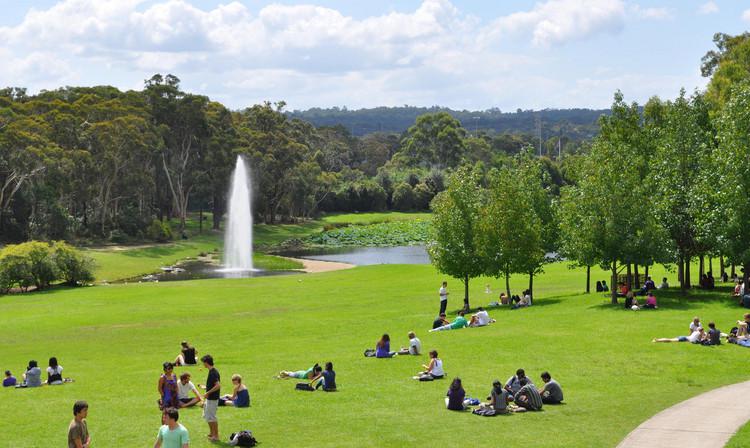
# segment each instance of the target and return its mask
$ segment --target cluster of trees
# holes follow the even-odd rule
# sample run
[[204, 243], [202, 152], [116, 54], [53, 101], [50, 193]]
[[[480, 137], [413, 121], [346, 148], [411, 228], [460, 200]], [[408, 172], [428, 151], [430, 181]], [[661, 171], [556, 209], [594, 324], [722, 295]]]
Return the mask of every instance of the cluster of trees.
[[[30, 96], [21, 88], [0, 89], [0, 242], [81, 238], [117, 241], [147, 238], [159, 240], [170, 237], [169, 229], [154, 222], [178, 218], [182, 232], [188, 211], [213, 211], [213, 227], [218, 230], [226, 205], [226, 192], [236, 156], [243, 155], [251, 165], [255, 215], [267, 223], [310, 217], [321, 211], [426, 210], [434, 196], [444, 189], [444, 176], [459, 166], [480, 164], [483, 170], [503, 166], [511, 156], [533, 141], [529, 135], [470, 133], [451, 115], [443, 111], [422, 115], [402, 134], [375, 133], [356, 138], [344, 126], [320, 127], [286, 115], [283, 102], [256, 105], [240, 111], [232, 111], [206, 97], [182, 91], [177, 77], [156, 75], [146, 81], [143, 90], [122, 92], [112, 87], [67, 87]], [[546, 165], [560, 186], [563, 182], [559, 163], [547, 160]], [[558, 138], [545, 143], [545, 148], [553, 153]]]
[[94, 262], [90, 257], [86, 256], [71, 246], [61, 241], [45, 242], [31, 241], [16, 245], [9, 245], [0, 250], [0, 294], [5, 294], [16, 286], [25, 291], [32, 286], [38, 289], [43, 289], [58, 281], [70, 286], [77, 286], [94, 280], [93, 272]]
[[712, 78], [706, 91], [687, 95], [684, 89], [675, 100], [651, 99], [642, 107], [636, 103], [626, 103], [618, 90], [610, 114], [599, 117], [600, 132], [585, 154], [567, 159], [560, 196], [545, 188], [545, 170], [528, 168], [529, 162], [517, 162], [515, 168], [492, 172], [486, 185], [468, 173], [458, 172], [448, 181], [448, 189], [434, 200], [435, 234], [430, 253], [438, 270], [462, 279], [467, 286], [466, 299], [468, 307], [468, 280], [481, 274], [531, 273], [541, 268], [544, 250], [553, 250], [582, 267], [598, 265], [612, 273], [612, 301], [616, 302], [616, 285], [623, 271], [628, 282], [639, 281], [639, 266], [648, 274], [648, 266], [658, 263], [677, 266], [678, 280], [683, 291], [692, 286], [691, 262], [698, 259], [700, 277], [707, 271], [705, 259], [718, 258], [722, 275], [731, 264], [732, 275], [740, 265], [747, 291], [750, 269], [750, 63], [750, 33], [738, 36], [716, 35], [717, 50], [704, 57], [703, 73]]

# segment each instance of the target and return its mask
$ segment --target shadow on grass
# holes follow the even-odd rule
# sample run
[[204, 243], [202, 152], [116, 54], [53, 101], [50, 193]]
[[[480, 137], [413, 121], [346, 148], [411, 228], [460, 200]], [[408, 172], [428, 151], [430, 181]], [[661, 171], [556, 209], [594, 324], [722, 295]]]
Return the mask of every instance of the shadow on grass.
[[[743, 309], [736, 298], [731, 295], [733, 288], [729, 287], [719, 287], [713, 290], [708, 290], [690, 289], [684, 295], [679, 289], [659, 290], [655, 292], [658, 302], [658, 310], [685, 310], [698, 308], [707, 303], [720, 304], [727, 308], [732, 308]], [[618, 297], [618, 304], [611, 303], [609, 295], [600, 295], [597, 293], [591, 297], [601, 297], [604, 302], [590, 305], [588, 309], [615, 310], [621, 310], [625, 311], [624, 304], [625, 299], [622, 297]], [[645, 296], [636, 296], [636, 298], [641, 305], [645, 302]], [[647, 309], [641, 311], [652, 311]]]

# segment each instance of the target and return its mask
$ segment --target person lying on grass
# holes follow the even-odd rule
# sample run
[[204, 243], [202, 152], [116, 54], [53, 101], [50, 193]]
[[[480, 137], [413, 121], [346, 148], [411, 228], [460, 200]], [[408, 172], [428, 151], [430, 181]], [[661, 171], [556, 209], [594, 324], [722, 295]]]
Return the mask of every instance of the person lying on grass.
[[430, 360], [430, 364], [422, 366], [424, 370], [412, 378], [422, 381], [431, 381], [435, 379], [440, 379], [444, 377], [445, 373], [443, 368], [443, 364], [442, 360], [438, 357], [438, 353], [435, 349], [429, 352]]
[[432, 328], [434, 329], [450, 323], [446, 318], [446, 314], [444, 313], [440, 313], [439, 315], [433, 322]]
[[706, 335], [702, 327], [698, 327], [697, 331], [693, 331], [689, 336], [679, 336], [675, 338], [656, 338], [651, 341], [654, 342], [663, 342], [667, 343], [674, 342], [690, 342], [696, 344], [701, 343], [706, 336]]
[[[201, 396], [195, 385], [192, 382], [190, 373], [185, 372], [180, 375], [180, 380], [177, 385], [178, 391], [179, 408], [191, 407], [201, 402]], [[195, 396], [194, 399], [190, 397], [191, 390]]]
[[436, 328], [429, 330], [430, 332], [450, 330], [456, 329], [460, 329], [468, 326], [469, 324], [464, 315], [464, 311], [459, 311], [457, 318], [452, 322], [446, 325]]
[[495, 319], [491, 319], [486, 311], [480, 306], [477, 313], [471, 316], [471, 320], [470, 321], [469, 326], [474, 327], [486, 326], [487, 325], [495, 322]]
[[250, 401], [249, 392], [246, 386], [242, 382], [242, 377], [238, 374], [234, 374], [231, 378], [233, 386], [233, 391], [231, 395], [225, 395], [219, 399], [219, 406], [232, 406], [240, 408], [250, 406]]
[[447, 393], [445, 400], [447, 410], [464, 411], [466, 408], [464, 404], [465, 395], [465, 390], [463, 389], [461, 379], [457, 377], [453, 380]]
[[410, 331], [408, 334], [409, 342], [409, 347], [402, 347], [398, 354], [401, 355], [421, 355], [421, 342], [414, 332]]
[[295, 379], [311, 380], [314, 375], [314, 371], [316, 367], [320, 367], [317, 363], [313, 366], [306, 370], [290, 371], [281, 371], [276, 378], [278, 379], [297, 378]]

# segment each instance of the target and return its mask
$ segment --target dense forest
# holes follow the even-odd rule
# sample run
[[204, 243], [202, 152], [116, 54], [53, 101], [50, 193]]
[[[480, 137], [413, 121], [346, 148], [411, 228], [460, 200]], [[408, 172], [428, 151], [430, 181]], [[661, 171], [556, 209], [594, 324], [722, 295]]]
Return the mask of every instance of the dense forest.
[[460, 165], [477, 165], [486, 168], [502, 166], [512, 155], [531, 145], [551, 157], [544, 162], [558, 188], [564, 183], [557, 161], [551, 159], [580, 152], [586, 143], [559, 134], [541, 142], [531, 134], [470, 131], [448, 112], [436, 111], [419, 115], [403, 133], [376, 132], [359, 137], [342, 125], [319, 127], [285, 113], [285, 102], [260, 104], [235, 112], [206, 97], [182, 91], [178, 77], [157, 75], [145, 81], [143, 90], [124, 92], [110, 86], [62, 88], [29, 96], [24, 88], [0, 89], [0, 240], [8, 242], [32, 239], [111, 240], [117, 242], [146, 238], [160, 240], [170, 233], [162, 224], [169, 218], [179, 218], [182, 228], [188, 211], [209, 210], [213, 213], [213, 227], [218, 230], [224, 211], [229, 178], [237, 155], [245, 156], [251, 167], [256, 218], [268, 223], [292, 221], [326, 211], [427, 210], [433, 197], [444, 188], [444, 175]]
[[404, 106], [402, 107], [382, 107], [367, 109], [350, 110], [346, 108], [332, 108], [326, 109], [314, 108], [304, 111], [295, 111], [286, 113], [291, 117], [307, 121], [316, 126], [344, 126], [352, 135], [361, 136], [376, 132], [401, 133], [407, 130], [420, 115], [446, 112], [459, 121], [465, 128], [475, 132], [479, 130], [490, 133], [501, 133], [541, 135], [543, 140], [560, 136], [575, 140], [591, 139], [598, 131], [598, 120], [601, 115], [608, 114], [609, 110], [575, 109], [547, 109], [536, 111], [519, 109], [514, 112], [503, 112], [497, 108], [483, 111], [452, 110], [435, 106], [428, 108], [422, 107]]

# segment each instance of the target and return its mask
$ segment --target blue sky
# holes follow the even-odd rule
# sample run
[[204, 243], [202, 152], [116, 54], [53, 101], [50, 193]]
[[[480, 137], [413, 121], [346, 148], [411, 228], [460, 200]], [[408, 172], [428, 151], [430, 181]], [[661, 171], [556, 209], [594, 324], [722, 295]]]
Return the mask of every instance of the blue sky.
[[207, 95], [233, 108], [242, 108], [266, 100], [285, 100], [291, 109], [338, 106], [353, 108], [410, 104], [421, 106], [441, 105], [459, 109], [484, 109], [496, 107], [502, 110], [579, 107], [608, 107], [617, 88], [630, 100], [644, 102], [653, 95], [672, 99], [682, 86], [690, 91], [706, 85], [699, 71], [700, 57], [713, 47], [711, 40], [714, 32], [741, 33], [750, 27], [750, 2], [729, 0], [699, 1], [552, 0], [528, 1], [461, 1], [457, 0], [359, 1], [325, 0], [298, 1], [128, 0], [62, 0], [18, 1], [0, 0], [0, 86], [24, 86], [34, 92], [66, 85], [114, 85], [123, 89], [139, 89], [153, 73], [172, 73], [181, 78], [183, 89]]

